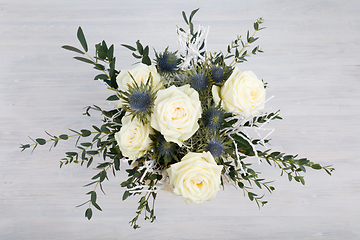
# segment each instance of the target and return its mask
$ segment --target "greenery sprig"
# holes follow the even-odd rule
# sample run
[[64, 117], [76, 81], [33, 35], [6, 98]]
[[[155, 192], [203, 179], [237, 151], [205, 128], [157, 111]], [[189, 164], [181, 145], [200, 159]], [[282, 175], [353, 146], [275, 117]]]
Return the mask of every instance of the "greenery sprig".
[[[104, 121], [100, 127], [93, 125], [92, 129], [70, 130], [71, 134], [54, 135], [46, 132], [50, 139], [29, 137], [33, 143], [19, 145], [22, 151], [31, 148], [33, 152], [39, 145], [51, 144], [49, 151], [63, 141], [74, 139], [76, 150], [67, 152], [65, 157], [60, 160], [60, 167], [72, 163], [84, 165], [88, 168], [92, 165], [95, 157], [102, 157], [103, 161], [95, 167], [96, 173], [84, 187], [93, 187], [85, 194], [90, 198], [76, 207], [87, 205], [84, 216], [90, 220], [93, 215], [93, 209], [102, 210], [98, 201], [99, 188], [104, 195], [103, 182], [108, 179], [110, 170], [115, 177], [123, 161], [131, 167], [125, 170], [129, 176], [120, 185], [125, 188], [122, 198], [124, 200], [131, 196], [139, 196], [138, 206], [135, 216], [129, 223], [135, 229], [139, 228], [138, 220], [141, 215], [152, 222], [156, 219], [155, 212], [155, 202], [158, 191], [168, 178], [167, 170], [174, 164], [179, 164], [188, 153], [205, 153], [211, 156], [221, 175], [220, 183], [223, 188], [226, 181], [243, 190], [244, 195], [256, 203], [259, 208], [267, 204], [263, 194], [257, 193], [254, 188], [272, 193], [275, 189], [271, 181], [266, 181], [254, 168], [249, 158], [264, 162], [281, 170], [281, 175], [286, 175], [289, 181], [293, 180], [305, 185], [304, 174], [308, 169], [322, 170], [331, 175], [335, 168], [329, 166], [323, 166], [308, 159], [271, 150], [258, 150], [267, 146], [269, 136], [250, 138], [246, 131], [250, 129], [260, 129], [271, 121], [282, 119], [278, 111], [270, 113], [263, 111], [251, 116], [243, 116], [230, 111], [225, 111], [223, 107], [223, 99], [216, 103], [212, 96], [214, 89], [220, 89], [236, 70], [235, 65], [247, 61], [247, 57], [263, 52], [259, 45], [249, 50], [250, 45], [257, 41], [256, 33], [263, 29], [263, 18], [259, 18], [253, 25], [254, 30], [252, 34], [248, 31], [244, 40], [240, 35], [228, 45], [225, 52], [207, 52], [206, 39], [208, 28], [199, 27], [197, 32], [194, 28], [193, 18], [199, 9], [195, 9], [189, 15], [181, 12], [189, 31], [178, 27], [178, 35], [182, 42], [183, 51], [170, 52], [167, 47], [164, 52], [155, 52], [155, 59], [151, 60], [149, 46], [143, 46], [138, 39], [134, 45], [120, 44], [131, 51], [134, 58], [149, 66], [155, 64], [157, 72], [151, 72], [146, 82], [137, 82], [134, 75], [128, 72], [133, 81], [126, 89], [118, 89], [117, 78], [120, 72], [115, 69], [114, 45], [109, 46], [103, 41], [95, 45], [95, 56], [91, 58], [83, 30], [79, 27], [77, 31], [77, 37], [83, 50], [66, 44], [62, 48], [80, 54], [73, 59], [90, 64], [96, 70], [102, 72], [93, 79], [103, 81], [113, 93], [105, 100], [110, 101], [121, 101], [111, 110], [105, 110], [95, 105], [86, 107], [84, 115], [91, 116], [90, 111], [101, 112]], [[180, 144], [166, 140], [166, 134], [160, 130], [151, 129], [143, 141], [149, 141], [149, 148], [133, 159], [128, 158], [117, 139], [122, 126], [122, 117], [130, 115], [148, 127], [150, 124], [158, 89], [154, 90], [153, 83], [154, 73], [163, 79], [161, 90], [174, 86], [179, 87], [189, 84], [200, 102], [201, 117], [196, 118], [199, 128]], [[141, 132], [141, 124], [136, 126], [136, 131]], [[259, 80], [260, 84], [266, 88], [266, 83]], [[174, 110], [182, 113], [180, 107]]]

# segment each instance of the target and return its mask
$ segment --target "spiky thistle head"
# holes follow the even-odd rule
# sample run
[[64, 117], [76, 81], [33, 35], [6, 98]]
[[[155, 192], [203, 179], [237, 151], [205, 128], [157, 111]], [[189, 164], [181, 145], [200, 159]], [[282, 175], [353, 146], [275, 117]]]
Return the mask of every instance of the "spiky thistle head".
[[205, 150], [210, 152], [213, 156], [215, 159], [219, 159], [220, 157], [227, 158], [229, 154], [233, 152], [232, 147], [232, 142], [228, 137], [223, 134], [217, 133], [206, 136], [208, 137], [207, 138], [207, 142], [205, 144]]
[[171, 142], [167, 142], [164, 137], [160, 132], [154, 130], [155, 134], [151, 135], [150, 134], [151, 141], [152, 139], [151, 147], [154, 151], [154, 157], [158, 163], [166, 168], [168, 164], [172, 163], [173, 162], [178, 162], [177, 153], [179, 149], [178, 145], [175, 143]]
[[158, 68], [161, 72], [173, 72], [177, 67], [178, 61], [177, 57], [175, 53], [169, 52], [166, 49], [165, 52], [158, 55], [156, 53], [156, 60]]
[[225, 80], [224, 76], [224, 72], [222, 68], [217, 66], [214, 67], [210, 70], [211, 78], [214, 83], [221, 83]]
[[129, 74], [133, 79], [133, 83], [128, 85], [128, 91], [120, 91], [120, 96], [123, 102], [122, 108], [129, 112], [132, 116], [137, 118], [144, 124], [148, 122], [153, 109], [154, 103], [156, 97], [156, 93], [153, 89], [152, 78], [151, 73], [146, 83], [140, 81], [140, 85], [136, 82], [130, 73]]
[[221, 156], [224, 152], [224, 147], [221, 141], [216, 139], [214, 139], [209, 141], [206, 147], [206, 151], [210, 151], [210, 152], [214, 158], [217, 158]]
[[210, 129], [211, 130], [218, 130], [220, 129], [224, 119], [224, 111], [219, 107], [221, 106], [210, 106], [209, 108], [204, 111], [203, 118], [204, 123], [206, 128]]
[[195, 74], [197, 75], [193, 75], [189, 81], [191, 87], [198, 91], [199, 92], [205, 90], [205, 89], [208, 85], [209, 81], [208, 82], [208, 77], [204, 74]]

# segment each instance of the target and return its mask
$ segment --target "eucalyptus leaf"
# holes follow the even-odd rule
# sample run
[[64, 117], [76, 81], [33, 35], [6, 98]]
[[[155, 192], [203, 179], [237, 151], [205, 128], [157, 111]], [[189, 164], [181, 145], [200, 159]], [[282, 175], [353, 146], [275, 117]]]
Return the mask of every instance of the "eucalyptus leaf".
[[37, 143], [41, 145], [45, 145], [46, 144], [46, 140], [41, 138], [36, 138], [38, 139], [35, 139]]
[[92, 216], [92, 210], [93, 209], [89, 208], [85, 211], [85, 217], [89, 218], [87, 219], [90, 220]]
[[81, 136], [83, 137], [87, 137], [91, 135], [91, 131], [90, 131], [86, 129], [82, 129], [81, 132], [82, 133]]
[[76, 52], [82, 54], [86, 54], [84, 52], [77, 48], [67, 45], [64, 45], [61, 47], [67, 50]]
[[66, 140], [70, 137], [66, 134], [62, 134], [58, 137], [63, 140]]
[[121, 46], [125, 47], [132, 51], [136, 51], [136, 48], [133, 47], [129, 45], [123, 44], [121, 44]]
[[99, 74], [95, 76], [94, 79], [95, 80], [102, 79], [100, 80], [105, 80], [109, 79], [107, 75], [105, 74]]
[[94, 62], [86, 58], [80, 57], [74, 57], [74, 59], [87, 63], [92, 64], [94, 64]]
[[112, 95], [110, 96], [105, 100], [110, 101], [114, 101], [119, 100], [119, 97], [116, 95]]
[[94, 206], [95, 203], [96, 205], [97, 195], [95, 191], [92, 191], [91, 196], [91, 202]]
[[77, 33], [77, 37], [82, 46], [86, 53], [87, 51], [88, 53], [88, 48], [86, 40], [83, 32], [81, 27], [79, 27]]

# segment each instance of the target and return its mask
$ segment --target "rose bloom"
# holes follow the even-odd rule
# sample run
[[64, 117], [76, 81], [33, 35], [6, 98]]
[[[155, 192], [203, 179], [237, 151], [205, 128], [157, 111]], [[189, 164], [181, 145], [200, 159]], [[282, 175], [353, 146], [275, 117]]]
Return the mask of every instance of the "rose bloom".
[[[134, 68], [130, 70], [122, 70], [119, 74], [116, 79], [116, 81], [118, 85], [118, 89], [123, 91], [127, 91], [128, 89], [128, 84], [132, 85], [135, 79], [135, 81], [139, 86], [142, 81], [146, 85], [146, 83], [149, 77], [150, 72], [151, 73], [153, 86], [153, 90], [158, 90], [163, 87], [163, 83], [161, 79], [161, 77], [157, 71], [155, 65], [151, 65], [149, 66], [145, 64], [141, 63]], [[115, 105], [120, 108], [121, 108], [123, 103], [122, 99]], [[134, 79], [131, 78], [130, 74], [132, 75]]]
[[215, 103], [218, 104], [222, 99], [222, 106], [224, 110], [229, 111], [233, 111], [244, 116], [248, 116], [257, 114], [260, 110], [264, 109], [264, 104], [266, 93], [263, 82], [256, 77], [252, 71], [242, 71], [235, 67], [232, 73], [221, 88], [214, 85], [212, 88], [212, 92]]
[[190, 152], [184, 156], [180, 162], [173, 164], [167, 169], [170, 179], [170, 183], [174, 188], [174, 193], [182, 196], [186, 203], [194, 202], [200, 204], [205, 201], [214, 199], [220, 187], [221, 180], [220, 179], [223, 166], [218, 166], [210, 152], [196, 153]]
[[192, 88], [188, 84], [180, 87], [172, 86], [166, 89], [158, 90], [154, 104], [154, 110], [151, 119], [151, 126], [160, 132], [168, 142], [174, 142], [181, 146], [183, 141], [188, 139], [199, 129], [198, 120], [201, 116], [201, 104], [199, 100], [198, 92]]
[[152, 130], [149, 124], [143, 125], [140, 121], [135, 118], [131, 121], [132, 116], [124, 116], [122, 119], [122, 126], [119, 132], [115, 133], [115, 138], [123, 155], [123, 156], [127, 157], [132, 160], [133, 160], [143, 155], [146, 151], [150, 149], [151, 140], [149, 136], [152, 132]]

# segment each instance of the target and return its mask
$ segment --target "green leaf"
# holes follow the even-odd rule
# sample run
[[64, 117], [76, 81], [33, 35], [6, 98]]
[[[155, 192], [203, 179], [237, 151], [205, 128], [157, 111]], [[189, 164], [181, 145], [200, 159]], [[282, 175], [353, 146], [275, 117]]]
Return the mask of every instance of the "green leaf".
[[46, 144], [46, 140], [41, 138], [37, 138], [36, 141], [37, 143], [41, 145], [45, 145]]
[[97, 195], [95, 191], [92, 191], [91, 194], [91, 202], [94, 206], [95, 203], [96, 205]]
[[113, 95], [109, 96], [106, 100], [110, 101], [114, 101], [119, 100], [119, 97], [116, 95]]
[[101, 132], [101, 130], [96, 126], [94, 125], [92, 126], [96, 131]]
[[292, 175], [290, 174], [288, 174], [288, 180], [291, 181], [292, 181]]
[[189, 22], [191, 22], [193, 17], [195, 14], [199, 9], [200, 8], [193, 10], [190, 15], [189, 20]]
[[107, 174], [106, 175], [106, 171], [102, 171], [100, 174], [100, 182], [103, 182]]
[[254, 30], [258, 31], [259, 24], [257, 23], [259, 22], [255, 22], [254, 25]]
[[142, 57], [134, 53], [131, 54], [136, 58], [139, 59]]
[[102, 127], [101, 125], [101, 131], [104, 132], [110, 132], [110, 131], [107, 127], [103, 125]]
[[314, 169], [318, 170], [322, 169], [321, 165], [319, 164], [313, 164], [311, 167]]
[[88, 50], [88, 48], [84, 34], [81, 28], [82, 27], [79, 27], [77, 33], [77, 37], [82, 46], [86, 53]]
[[149, 48], [150, 47], [146, 46], [143, 51], [143, 55], [146, 56], [148, 56], [149, 52]]
[[187, 19], [186, 14], [183, 10], [182, 13], [182, 15], [184, 19], [184, 21], [185, 21], [188, 26], [189, 24], [189, 23]]
[[95, 76], [94, 80], [100, 80], [98, 79], [104, 80], [108, 80], [109, 79], [107, 75], [105, 74], [99, 74]]
[[64, 45], [61, 47], [67, 50], [76, 52], [81, 54], [85, 54], [85, 53], [77, 48], [67, 45]]
[[86, 143], [80, 143], [81, 146], [88, 147], [92, 145], [92, 143], [88, 142], [84, 142]]
[[105, 68], [102, 64], [95, 63], [94, 66], [95, 64], [94, 68], [102, 71], [106, 69]]
[[249, 40], [249, 43], [251, 43], [255, 42], [258, 38], [259, 37], [255, 38], [251, 37]]
[[114, 50], [114, 46], [112, 45], [111, 45], [108, 51], [108, 57], [109, 61], [112, 61], [113, 57]]
[[250, 192], [248, 192], [248, 196], [251, 201], [255, 200], [254, 199], [254, 196], [257, 196], [257, 194]]
[[139, 40], [136, 42], [137, 48], [137, 49], [140, 55], [143, 55], [143, 47]]
[[91, 135], [91, 131], [84, 129], [82, 129], [81, 132], [82, 133], [81, 136], [83, 137], [87, 137]]
[[122, 198], [123, 201], [130, 196], [130, 192], [129, 191], [125, 191]]
[[133, 47], [129, 45], [123, 44], [121, 44], [121, 46], [125, 47], [132, 51], [136, 51], [136, 48]]
[[86, 58], [80, 57], [74, 57], [74, 59], [87, 63], [92, 64], [94, 64], [94, 62]]
[[74, 156], [78, 154], [75, 152], [66, 152], [65, 154], [69, 156]]
[[144, 57], [143, 55], [142, 62], [143, 63], [149, 66], [151, 65], [151, 61], [149, 57], [150, 56], [145, 55]]
[[241, 136], [237, 135], [233, 134], [235, 135], [232, 135], [236, 142], [237, 143], [238, 151], [245, 154], [249, 156], [254, 156], [255, 154], [252, 147], [247, 140], [246, 140]]
[[102, 210], [98, 204], [97, 203], [93, 203], [93, 206], [99, 210], [99, 211], [103, 211]]
[[76, 206], [76, 208], [80, 207], [84, 205], [89, 202], [89, 200], [81, 204]]
[[89, 218], [87, 219], [90, 220], [92, 216], [92, 212], [91, 208], [88, 208], [85, 212], [85, 217]]
[[115, 170], [119, 171], [120, 169], [120, 159], [119, 158], [115, 158], [114, 161]]
[[91, 165], [91, 164], [93, 160], [93, 157], [90, 157], [89, 161], [88, 159], [87, 168]]
[[67, 134], [63, 134], [58, 137], [63, 140], [67, 140], [69, 138]]
[[94, 155], [98, 154], [98, 151], [92, 150], [85, 152], [89, 155]]

